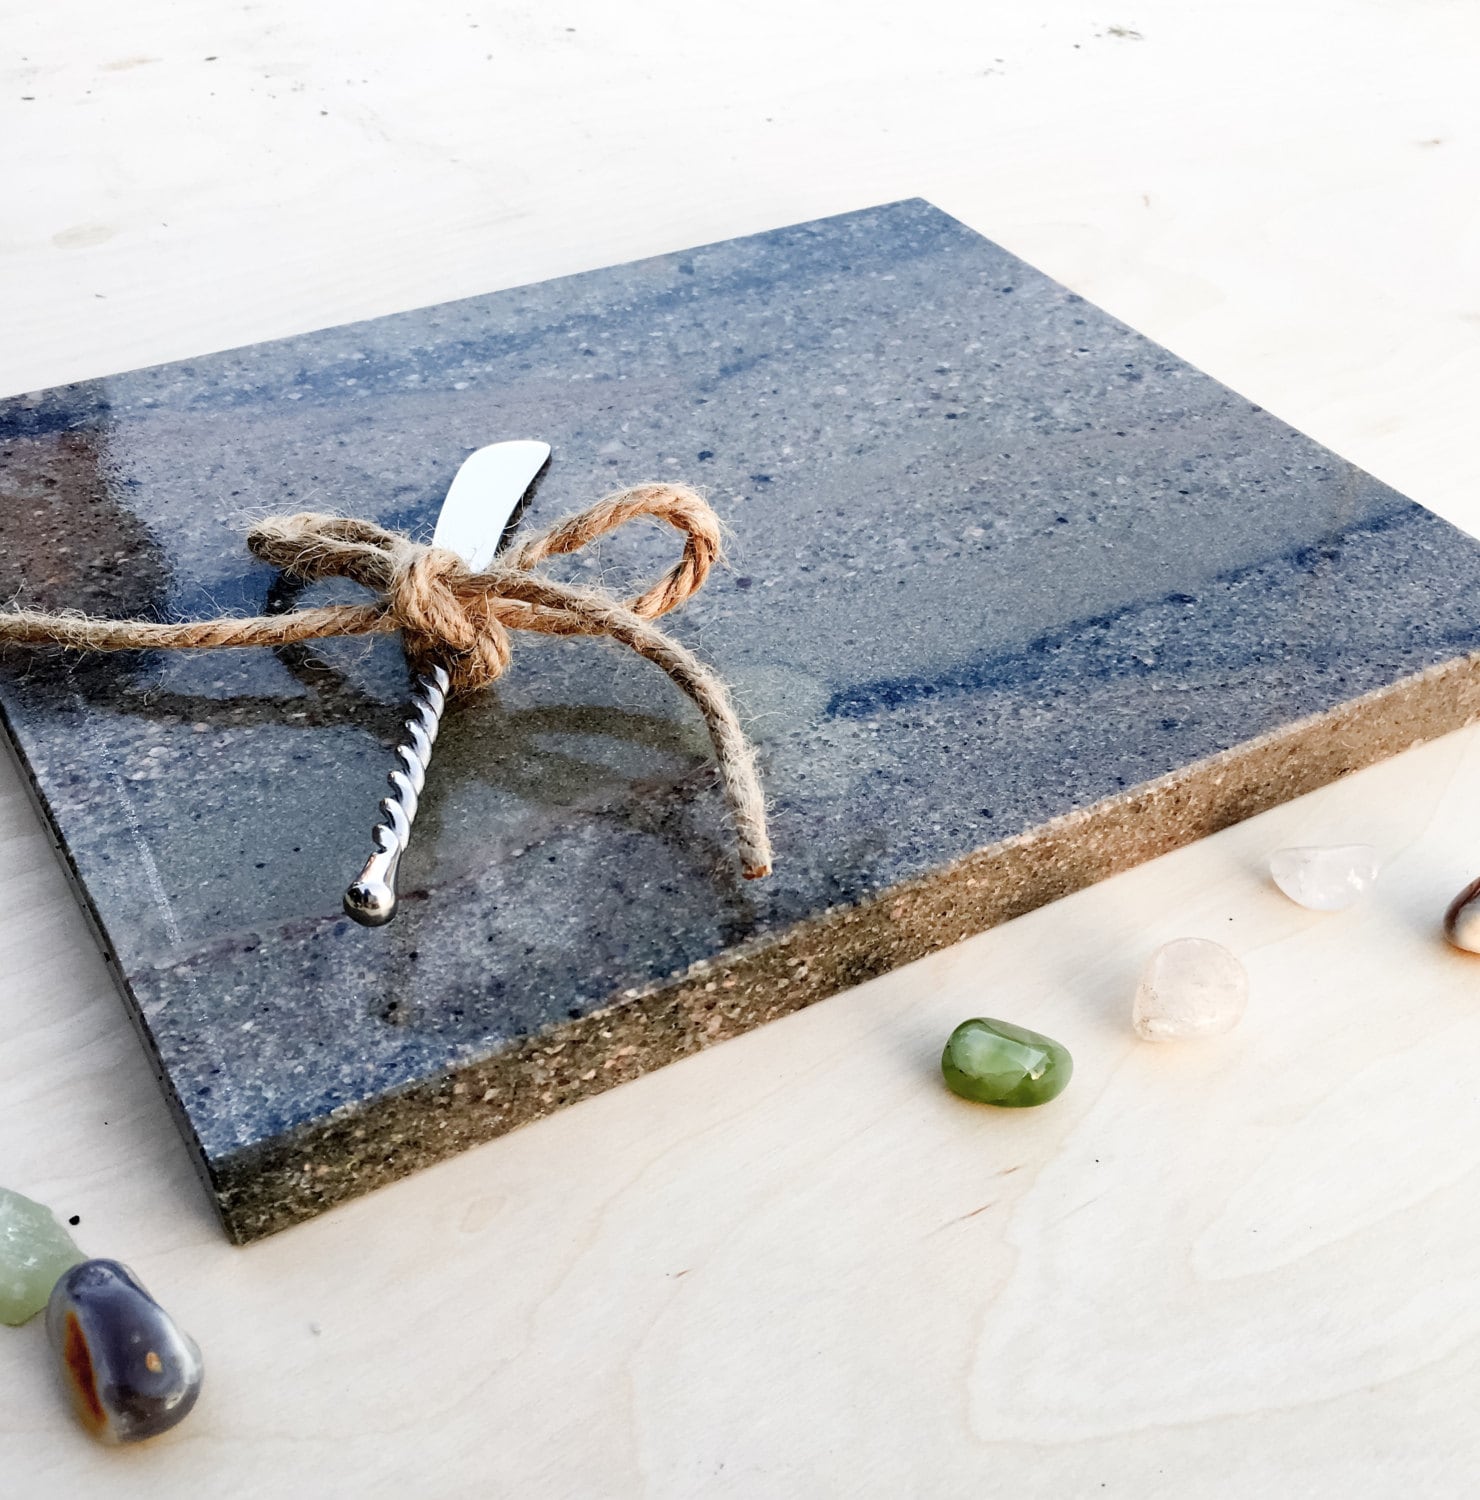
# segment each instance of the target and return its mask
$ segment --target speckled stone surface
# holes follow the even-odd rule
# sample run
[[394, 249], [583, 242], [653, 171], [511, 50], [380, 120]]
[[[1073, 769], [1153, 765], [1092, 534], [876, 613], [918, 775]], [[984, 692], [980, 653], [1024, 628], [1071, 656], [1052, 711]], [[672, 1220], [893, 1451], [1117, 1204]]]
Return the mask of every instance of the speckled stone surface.
[[[538, 526], [619, 484], [672, 476], [701, 484], [733, 532], [731, 572], [719, 572], [671, 626], [727, 675], [761, 748], [778, 856], [772, 880], [740, 880], [698, 717], [656, 669], [602, 643], [526, 638], [498, 690], [449, 714], [403, 875], [406, 909], [391, 927], [367, 932], [340, 915], [340, 892], [363, 860], [407, 685], [394, 639], [294, 651], [76, 658], [11, 652], [0, 666], [3, 714], [232, 1236], [245, 1241], [647, 1069], [768, 1020], [1465, 721], [1479, 708], [1480, 546], [926, 204], [912, 201], [604, 271], [0, 403], [0, 593], [38, 605], [157, 617], [259, 610], [275, 582], [240, 543], [244, 519], [269, 512], [341, 507], [426, 536], [452, 472], [472, 446], [517, 435], [555, 447], [526, 519]], [[564, 567], [617, 585], [667, 566], [669, 536], [633, 527]]]

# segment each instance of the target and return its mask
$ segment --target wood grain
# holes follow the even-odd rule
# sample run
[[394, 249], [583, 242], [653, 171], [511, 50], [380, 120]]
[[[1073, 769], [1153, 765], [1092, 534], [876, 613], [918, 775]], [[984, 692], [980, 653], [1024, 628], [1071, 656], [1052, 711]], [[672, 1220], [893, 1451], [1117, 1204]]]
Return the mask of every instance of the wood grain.
[[[1480, 868], [1480, 735], [1467, 730], [239, 1252], [223, 1244], [48, 846], [9, 769], [0, 774], [0, 1181], [76, 1215], [84, 1246], [128, 1261], [203, 1344], [209, 1376], [198, 1412], [175, 1435], [134, 1453], [97, 1451], [69, 1423], [35, 1325], [0, 1337], [0, 1433], [6, 1497], [304, 1494], [758, 1496], [1016, 1494], [1201, 1497], [1467, 1495], [1480, 1460], [1480, 1216], [1473, 1199], [1480, 1127], [1480, 963], [1444, 949], [1436, 930], [1446, 900]], [[1480, 392], [1476, 251], [1480, 246], [1480, 18], [1464, 6], [1143, 1], [1119, 14], [1059, 0], [1026, 6], [598, 4], [114, 5], [10, 6], [0, 99], [8, 178], [0, 240], [0, 390], [17, 391], [543, 277], [919, 192], [1468, 529], [1480, 531], [1472, 430]], [[1182, 934], [1219, 938], [1242, 954], [1254, 983], [1247, 1022], [1217, 1045], [1152, 1048], [1128, 1031], [1129, 994], [1149, 948]], [[1075, 1050], [1076, 1081], [1061, 1101], [1017, 1117], [971, 1108], [938, 1087], [934, 1060], [952, 1025], [984, 1012], [1060, 1036]], [[1335, 917], [1301, 912], [1268, 886], [1261, 860], [1281, 843], [1373, 840], [1390, 861], [1373, 901]]]

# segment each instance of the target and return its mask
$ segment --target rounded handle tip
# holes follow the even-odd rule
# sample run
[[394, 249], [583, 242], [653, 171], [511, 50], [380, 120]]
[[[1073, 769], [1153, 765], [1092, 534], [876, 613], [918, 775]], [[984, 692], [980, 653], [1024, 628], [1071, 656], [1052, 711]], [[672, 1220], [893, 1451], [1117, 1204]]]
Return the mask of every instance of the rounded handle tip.
[[389, 922], [394, 917], [397, 906], [396, 892], [385, 882], [358, 880], [349, 886], [344, 894], [343, 905], [345, 913], [363, 926], [379, 926]]

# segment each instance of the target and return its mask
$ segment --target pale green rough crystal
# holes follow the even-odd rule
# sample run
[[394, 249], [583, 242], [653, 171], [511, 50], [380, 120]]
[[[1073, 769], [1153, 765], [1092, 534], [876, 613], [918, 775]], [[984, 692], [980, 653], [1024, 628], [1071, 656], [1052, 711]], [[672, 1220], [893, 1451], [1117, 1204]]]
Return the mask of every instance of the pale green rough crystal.
[[0, 1188], [0, 1322], [13, 1326], [20, 1325], [45, 1308], [55, 1284], [64, 1272], [84, 1259], [72, 1239], [48, 1208], [8, 1189]]

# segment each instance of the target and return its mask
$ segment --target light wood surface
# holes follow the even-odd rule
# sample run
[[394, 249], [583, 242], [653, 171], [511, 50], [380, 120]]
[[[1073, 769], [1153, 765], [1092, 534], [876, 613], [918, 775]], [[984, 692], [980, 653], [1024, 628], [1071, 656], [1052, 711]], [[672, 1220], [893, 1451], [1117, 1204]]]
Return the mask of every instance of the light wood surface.
[[[1466, 731], [241, 1252], [222, 1240], [40, 828], [7, 769], [0, 786], [0, 1181], [80, 1217], [83, 1246], [130, 1262], [204, 1345], [209, 1381], [197, 1413], [173, 1436], [134, 1452], [94, 1449], [62, 1412], [38, 1324], [0, 1332], [0, 1493], [10, 1500], [60, 1496], [915, 1496], [1471, 1496], [1480, 1470], [1480, 964], [1444, 949], [1435, 926], [1449, 894], [1480, 869], [1480, 733]], [[662, 0], [251, 3], [0, 2], [0, 392], [24, 391], [921, 193], [1453, 520], [1480, 532], [1474, 414], [1480, 407], [1480, 11], [1444, 0], [1135, 0], [1135, 5]], [[1147, 1046], [1128, 1031], [1129, 999], [1144, 955], [1180, 934], [1224, 940], [1247, 962], [1254, 998], [1239, 1032], [1199, 1046]], [[1021, 1115], [965, 1106], [938, 1085], [937, 1052], [955, 1022], [984, 1012], [1047, 1031], [1073, 1047], [1077, 1078], [1061, 1101]], [[1376, 897], [1347, 915], [1305, 914], [1269, 888], [1261, 864], [1282, 843], [1374, 840], [1389, 860]]]

